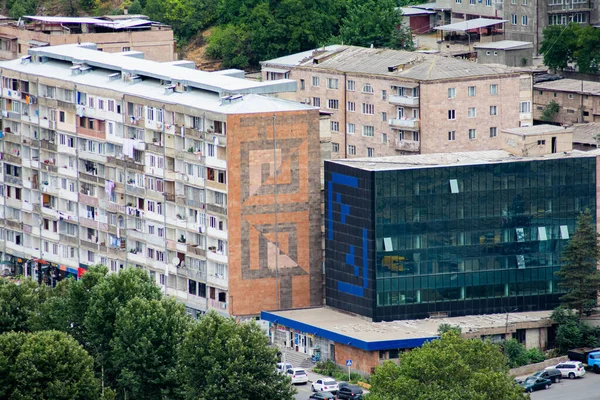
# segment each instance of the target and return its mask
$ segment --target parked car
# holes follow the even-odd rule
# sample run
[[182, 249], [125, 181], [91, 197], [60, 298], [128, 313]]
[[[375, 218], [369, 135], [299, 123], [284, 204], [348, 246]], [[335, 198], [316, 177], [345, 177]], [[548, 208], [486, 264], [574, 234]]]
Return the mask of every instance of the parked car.
[[309, 398], [309, 399], [320, 400], [331, 400], [335, 399], [335, 397], [332, 393], [328, 392], [314, 392]]
[[558, 370], [552, 367], [551, 368], [545, 369], [537, 372], [531, 375], [532, 377], [549, 379], [550, 380], [554, 383], [559, 383], [562, 377], [562, 373]]
[[578, 349], [573, 349], [568, 351], [568, 356], [570, 361], [577, 361], [582, 362], [587, 369], [592, 369], [596, 374], [600, 374], [600, 349], [596, 348], [580, 348]]
[[570, 379], [574, 379], [577, 377], [583, 377], [586, 372], [584, 366], [581, 362], [575, 361], [569, 361], [560, 363], [555, 366], [546, 368], [547, 369], [554, 368], [560, 371], [563, 377], [567, 377]]
[[279, 371], [277, 372], [284, 373], [289, 369], [293, 368], [293, 366], [291, 364], [287, 363], [283, 363], [279, 362], [281, 363], [277, 363], [276, 368]]
[[338, 390], [338, 383], [333, 379], [319, 379], [312, 383], [312, 390], [313, 392], [320, 391], [325, 391], [330, 392], [335, 394]]
[[339, 387], [337, 394], [337, 398], [344, 400], [348, 399], [353, 400], [359, 400], [363, 398], [363, 389], [359, 386], [345, 383], [345, 385]]
[[289, 368], [286, 372], [289, 377], [290, 377], [292, 385], [293, 384], [307, 384], [308, 382], [308, 376], [303, 368]]
[[525, 392], [532, 392], [536, 390], [544, 389], [548, 389], [552, 383], [549, 379], [530, 376], [520, 383], [519, 384]]

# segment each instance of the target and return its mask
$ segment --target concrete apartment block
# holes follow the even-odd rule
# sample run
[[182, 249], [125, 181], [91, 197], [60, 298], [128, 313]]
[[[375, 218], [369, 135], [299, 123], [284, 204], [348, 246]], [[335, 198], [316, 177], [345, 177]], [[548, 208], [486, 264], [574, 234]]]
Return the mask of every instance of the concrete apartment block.
[[39, 264], [49, 265], [51, 273], [43, 273], [41, 278], [48, 283], [71, 275], [80, 276], [91, 264], [102, 263], [115, 273], [126, 267], [145, 268], [164, 292], [183, 302], [193, 316], [213, 309], [224, 315], [254, 316], [263, 310], [322, 305], [322, 261], [321, 236], [312, 234], [321, 228], [320, 112], [314, 107], [263, 95], [295, 90], [295, 82], [288, 80], [273, 82], [255, 82], [236, 77], [241, 71], [208, 73], [170, 63], [160, 63], [126, 55], [102, 53], [92, 44], [32, 48], [27, 57], [1, 63], [2, 129], [1, 139], [3, 196], [0, 200], [0, 249], [3, 265], [16, 273], [37, 277]]
[[100, 18], [57, 17], [35, 16], [23, 17], [21, 25], [15, 22], [7, 22], [0, 25], [0, 60], [9, 60], [27, 55], [30, 48], [90, 42], [97, 44], [99, 50], [109, 53], [117, 53], [131, 51], [143, 52], [147, 59], [162, 62], [173, 61], [177, 59], [175, 43], [172, 30], [170, 26], [151, 21], [145, 16], [108, 16]]
[[445, 151], [462, 151], [499, 149], [497, 134], [502, 129], [531, 124], [531, 76], [504, 67], [483, 65], [467, 61], [412, 52], [335, 45], [262, 62], [263, 80], [293, 79], [299, 84], [296, 92], [277, 94], [283, 97], [319, 107], [331, 115], [332, 158], [372, 157]]
[[568, 125], [579, 123], [600, 122], [600, 83], [596, 82], [573, 79], [561, 79], [559, 80], [535, 83], [533, 93], [534, 115], [535, 119], [541, 119], [542, 113], [544, 109], [551, 101], [555, 101], [559, 106], [559, 112], [554, 118], [552, 122]]

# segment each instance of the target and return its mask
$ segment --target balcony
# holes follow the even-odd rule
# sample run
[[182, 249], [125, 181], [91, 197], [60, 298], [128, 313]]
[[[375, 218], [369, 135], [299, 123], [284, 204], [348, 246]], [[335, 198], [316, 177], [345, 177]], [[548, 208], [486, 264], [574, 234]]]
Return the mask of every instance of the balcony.
[[89, 182], [97, 183], [103, 185], [105, 184], [105, 179], [91, 174], [80, 172], [79, 175], [80, 179], [85, 180]]
[[204, 132], [198, 129], [192, 128], [187, 128], [186, 126], [185, 131], [185, 137], [190, 138], [197, 139], [199, 140], [204, 139]]
[[131, 194], [137, 196], [145, 196], [146, 194], [146, 189], [142, 187], [136, 186], [132, 183], [127, 183], [125, 189], [127, 193], [127, 194]]
[[191, 254], [197, 255], [202, 257], [206, 257], [206, 250], [205, 250], [198, 246], [192, 244], [188, 244], [187, 247], [187, 252]]
[[41, 170], [53, 173], [57, 173], [58, 172], [58, 168], [55, 166], [53, 161], [48, 160], [44, 160], [41, 164], [40, 162], [40, 168]]
[[[5, 131], [8, 129], [9, 130], [11, 129], [7, 127], [8, 128], [5, 128], [4, 136], [3, 137], [5, 142], [8, 142], [16, 144], [21, 144], [22, 139], [21, 135], [14, 133]], [[23, 139], [23, 143], [25, 143], [25, 139]]]
[[226, 147], [227, 143], [227, 136], [225, 135], [214, 133], [207, 133], [206, 138], [206, 140], [211, 142], [218, 146]]
[[207, 276], [207, 283], [211, 286], [226, 289], [228, 288], [228, 281], [226, 276], [224, 275], [209, 273]]
[[13, 164], [21, 165], [22, 164], [22, 160], [21, 157], [14, 154], [10, 152], [5, 152], [3, 153], [2, 154], [2, 159], [7, 162]]
[[419, 104], [419, 99], [418, 97], [406, 96], [390, 95], [389, 98], [389, 103], [395, 105], [414, 107], [417, 107]]
[[56, 152], [57, 150], [57, 145], [54, 143], [46, 139], [42, 139], [40, 142], [40, 147], [43, 149], [50, 150], [48, 151]]
[[72, 168], [67, 167], [69, 166], [65, 166], [57, 169], [58, 174], [63, 175], [69, 177], [76, 178], [77, 176], [77, 170]]
[[81, 193], [79, 193], [79, 202], [85, 205], [91, 206], [98, 207], [99, 203], [99, 199], [96, 197], [87, 194]]
[[59, 219], [59, 215], [57, 210], [44, 206], [41, 207], [41, 212], [43, 216], [45, 216], [54, 220], [58, 220]]
[[206, 253], [208, 259], [214, 261], [218, 263], [224, 263], [224, 264], [228, 263], [228, 257], [227, 255], [222, 253], [223, 252], [218, 252], [214, 250], [210, 250]]
[[208, 236], [224, 240], [227, 240], [228, 234], [229, 233], [225, 230], [221, 230], [214, 228], [208, 227], [207, 230], [207, 236]]
[[131, 251], [126, 255], [129, 262], [136, 263], [144, 265], [146, 264], [146, 258], [141, 252], [141, 251], [137, 253], [132, 253]]
[[395, 146], [396, 150], [411, 152], [419, 152], [420, 150], [420, 143], [419, 141], [407, 140], [400, 140], [396, 139]]
[[63, 234], [60, 234], [60, 240], [61, 244], [67, 244], [75, 246], [79, 245], [78, 244], [78, 240], [76, 237]]
[[227, 184], [220, 183], [216, 181], [212, 181], [207, 179], [206, 181], [205, 179], [205, 186], [209, 188], [214, 189], [218, 191], [226, 192], [227, 190]]
[[209, 303], [209, 307], [223, 313], [227, 313], [229, 312], [228, 307], [228, 303], [224, 302], [220, 302], [216, 300], [210, 299], [208, 301]]
[[204, 204], [202, 201], [189, 199], [185, 199], [185, 203], [186, 205], [191, 207], [200, 208], [204, 209]]
[[389, 125], [393, 128], [398, 129], [419, 129], [419, 120], [417, 119], [390, 119], [389, 121]]
[[227, 216], [227, 208], [224, 207], [220, 205], [212, 204], [207, 204], [206, 207], [207, 211], [212, 213], [221, 215], [226, 216]]
[[45, 183], [44, 182], [41, 186], [41, 191], [44, 193], [49, 194], [54, 196], [58, 196], [61, 189], [57, 186], [55, 186]]
[[7, 183], [22, 186], [22, 180], [20, 177], [16, 177], [8, 175], [5, 175], [4, 180], [5, 183]]

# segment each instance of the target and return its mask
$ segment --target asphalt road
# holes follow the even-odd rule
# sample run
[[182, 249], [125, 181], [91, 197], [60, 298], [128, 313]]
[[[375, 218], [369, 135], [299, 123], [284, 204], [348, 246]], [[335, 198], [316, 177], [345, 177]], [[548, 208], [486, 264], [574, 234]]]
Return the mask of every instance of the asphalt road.
[[600, 376], [592, 372], [588, 371], [584, 377], [573, 380], [566, 379], [562, 379], [560, 383], [556, 384], [552, 384], [550, 388], [546, 390], [542, 390], [532, 393], [531, 398], [533, 400], [600, 400]]
[[296, 394], [295, 399], [296, 400], [308, 400], [309, 397], [312, 392], [311, 391], [311, 385], [312, 384], [308, 383], [305, 385], [297, 385], [295, 386], [298, 393]]
[[[600, 376], [591, 372], [587, 372], [584, 378], [579, 378], [574, 380], [562, 379], [560, 383], [556, 384], [552, 384], [548, 390], [542, 390], [532, 393], [531, 400], [600, 400]], [[307, 385], [296, 385], [297, 393], [295, 397], [296, 400], [308, 400], [311, 393], [311, 386], [309, 382]]]

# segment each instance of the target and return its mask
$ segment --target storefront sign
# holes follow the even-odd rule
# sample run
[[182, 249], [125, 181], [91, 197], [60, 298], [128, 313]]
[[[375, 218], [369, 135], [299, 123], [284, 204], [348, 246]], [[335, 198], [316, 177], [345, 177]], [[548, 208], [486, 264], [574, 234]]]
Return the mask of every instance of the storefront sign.
[[277, 330], [282, 332], [286, 332], [286, 330], [285, 326], [279, 325], [277, 325]]

